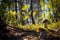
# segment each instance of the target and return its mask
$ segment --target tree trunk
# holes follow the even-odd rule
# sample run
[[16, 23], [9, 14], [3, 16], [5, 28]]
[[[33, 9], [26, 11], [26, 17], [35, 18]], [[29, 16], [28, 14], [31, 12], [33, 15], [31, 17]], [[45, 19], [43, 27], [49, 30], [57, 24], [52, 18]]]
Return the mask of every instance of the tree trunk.
[[31, 13], [32, 23], [35, 24], [35, 22], [33, 16], [33, 6], [32, 8], [33, 4], [33, 1], [31, 0], [31, 6], [30, 10], [31, 8]]
[[22, 24], [23, 26], [25, 24], [23, 18], [24, 15], [22, 13], [22, 8], [23, 4], [22, 6], [22, 0], [20, 0], [20, 4], [21, 6], [20, 10], [21, 16], [20, 15], [21, 20], [20, 21]]

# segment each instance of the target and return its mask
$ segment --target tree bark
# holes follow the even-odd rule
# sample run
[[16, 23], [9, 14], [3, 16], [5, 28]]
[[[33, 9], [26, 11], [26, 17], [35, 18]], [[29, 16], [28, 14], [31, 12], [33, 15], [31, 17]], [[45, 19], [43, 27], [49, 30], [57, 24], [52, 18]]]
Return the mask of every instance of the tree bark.
[[35, 24], [35, 22], [33, 16], [33, 6], [32, 8], [33, 4], [33, 0], [31, 0], [31, 6], [30, 10], [31, 8], [31, 13], [32, 23]]

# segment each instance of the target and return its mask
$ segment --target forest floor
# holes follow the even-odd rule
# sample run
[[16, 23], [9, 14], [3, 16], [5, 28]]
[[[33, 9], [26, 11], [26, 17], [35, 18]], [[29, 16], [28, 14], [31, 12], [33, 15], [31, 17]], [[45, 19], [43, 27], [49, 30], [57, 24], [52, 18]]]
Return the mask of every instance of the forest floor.
[[47, 33], [46, 31], [37, 32], [33, 30], [29, 31], [21, 29], [16, 28], [18, 29], [11, 28], [9, 29], [8, 30], [6, 34], [6, 37], [2, 37], [5, 39], [10, 40], [60, 40], [60, 37], [56, 37], [48, 34]]

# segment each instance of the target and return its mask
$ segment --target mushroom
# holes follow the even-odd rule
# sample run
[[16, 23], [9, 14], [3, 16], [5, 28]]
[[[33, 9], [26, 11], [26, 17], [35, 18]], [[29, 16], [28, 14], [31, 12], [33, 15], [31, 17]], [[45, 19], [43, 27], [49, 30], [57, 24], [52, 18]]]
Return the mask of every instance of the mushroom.
[[48, 19], [44, 19], [43, 21], [42, 19], [42, 23], [46, 26], [44, 27], [47, 28], [47, 22], [49, 22]]

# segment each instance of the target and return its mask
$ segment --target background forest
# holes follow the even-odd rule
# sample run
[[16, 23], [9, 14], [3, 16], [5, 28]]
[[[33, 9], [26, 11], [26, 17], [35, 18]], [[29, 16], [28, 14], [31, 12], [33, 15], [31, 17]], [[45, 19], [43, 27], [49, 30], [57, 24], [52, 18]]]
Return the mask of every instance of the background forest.
[[[60, 30], [60, 0], [0, 0], [0, 25], [1, 26], [0, 29], [1, 29], [1, 32], [3, 30], [5, 32], [5, 27], [6, 27], [6, 30], [12, 30], [12, 29], [15, 30], [16, 29], [18, 32], [19, 30], [24, 30], [23, 32], [25, 31], [28, 31], [29, 34], [31, 32], [31, 33], [37, 33], [33, 35], [39, 35], [39, 38], [35, 40], [41, 39], [41, 36], [44, 35], [46, 36], [45, 34], [54, 36], [54, 37], [59, 37], [60, 38], [60, 31], [59, 30]], [[14, 33], [12, 33], [12, 36]], [[44, 40], [44, 38], [42, 38]], [[10, 34], [8, 33], [10, 35], [11, 33]], [[44, 33], [46, 33], [44, 34]], [[57, 40], [59, 40], [57, 39]], [[13, 32], [13, 31], [12, 31]], [[3, 34], [3, 33], [2, 33]], [[14, 39], [15, 40], [15, 39]], [[52, 39], [51, 39], [52, 40]]]

